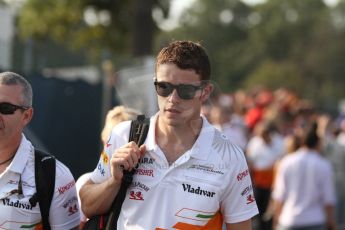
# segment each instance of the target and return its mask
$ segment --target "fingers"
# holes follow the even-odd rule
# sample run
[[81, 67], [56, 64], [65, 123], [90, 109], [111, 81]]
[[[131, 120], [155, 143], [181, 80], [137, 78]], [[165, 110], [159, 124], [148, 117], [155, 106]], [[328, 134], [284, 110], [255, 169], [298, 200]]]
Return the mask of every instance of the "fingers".
[[116, 181], [121, 181], [121, 180], [123, 176], [123, 170], [127, 170], [130, 171], [137, 166], [138, 163], [140, 158], [141, 157], [145, 154], [146, 150], [146, 146], [144, 145], [140, 146], [140, 149], [135, 142], [130, 142], [115, 151], [113, 154], [110, 162], [111, 166], [111, 173], [115, 180]]
[[140, 153], [140, 157], [144, 156], [144, 155], [146, 152], [146, 145], [141, 145], [139, 149]]
[[116, 167], [121, 169], [130, 170], [134, 168], [137, 164], [142, 153], [141, 152], [138, 147], [134, 142], [129, 142], [131, 143], [128, 143], [122, 147], [116, 150], [112, 157], [112, 163], [113, 167]]

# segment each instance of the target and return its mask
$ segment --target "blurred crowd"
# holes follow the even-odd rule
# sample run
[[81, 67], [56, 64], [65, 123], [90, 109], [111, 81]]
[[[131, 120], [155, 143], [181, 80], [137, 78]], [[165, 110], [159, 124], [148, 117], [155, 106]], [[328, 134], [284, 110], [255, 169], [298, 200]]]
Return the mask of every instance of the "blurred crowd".
[[[335, 117], [325, 113], [321, 113], [315, 109], [312, 103], [300, 97], [292, 91], [282, 88], [273, 91], [261, 88], [250, 93], [240, 90], [231, 94], [221, 93], [215, 93], [207, 103], [203, 105], [202, 112], [212, 124], [220, 130], [235, 144], [241, 147], [246, 155], [252, 176], [253, 188], [260, 213], [256, 218], [254, 228], [260, 230], [273, 229], [276, 222], [285, 218], [280, 217], [275, 220], [274, 215], [278, 212], [272, 204], [272, 199], [274, 192], [275, 180], [279, 171], [278, 163], [291, 154], [298, 152], [312, 142], [312, 150], [322, 157], [321, 161], [329, 162], [331, 173], [329, 179], [325, 179], [318, 184], [308, 186], [312, 188], [311, 193], [316, 193], [317, 188], [327, 187], [322, 190], [330, 203], [332, 203], [334, 193], [334, 204], [331, 211], [337, 229], [345, 229], [345, 183], [343, 179], [345, 175], [345, 118], [343, 114], [339, 114]], [[308, 173], [307, 181], [300, 183], [318, 183], [316, 179], [311, 179]], [[291, 181], [289, 185], [300, 179], [305, 179], [301, 173], [301, 177], [286, 179]], [[314, 127], [315, 135], [307, 134], [310, 126]], [[287, 185], [281, 188], [288, 190]]]

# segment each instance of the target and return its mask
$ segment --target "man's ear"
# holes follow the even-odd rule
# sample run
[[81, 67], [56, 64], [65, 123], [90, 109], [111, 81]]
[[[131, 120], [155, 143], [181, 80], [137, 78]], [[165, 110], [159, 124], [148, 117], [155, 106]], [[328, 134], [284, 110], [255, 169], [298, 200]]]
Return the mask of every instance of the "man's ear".
[[33, 116], [33, 109], [32, 107], [24, 111], [22, 122], [23, 122], [23, 126], [26, 126], [31, 120]]
[[200, 100], [203, 102], [205, 102], [210, 96], [214, 88], [213, 84], [211, 83], [207, 83], [207, 85], [203, 88], [202, 93], [200, 97]]

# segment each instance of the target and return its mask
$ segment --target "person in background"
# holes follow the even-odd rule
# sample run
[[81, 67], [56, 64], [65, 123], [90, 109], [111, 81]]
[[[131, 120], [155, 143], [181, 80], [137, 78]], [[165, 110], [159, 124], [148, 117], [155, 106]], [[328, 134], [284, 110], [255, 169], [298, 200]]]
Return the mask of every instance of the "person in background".
[[285, 153], [283, 141], [283, 138], [277, 130], [271, 121], [262, 120], [254, 127], [254, 134], [249, 141], [246, 152], [248, 163], [250, 167], [254, 186], [254, 192], [259, 210], [258, 222], [260, 230], [269, 230], [272, 228], [272, 224], [271, 220], [266, 220], [263, 216], [269, 204], [271, 193], [271, 188], [273, 183], [274, 169], [276, 163]]
[[[285, 153], [283, 157], [279, 160], [277, 160], [274, 166], [273, 176], [273, 180], [271, 189], [272, 191], [275, 183], [276, 173], [279, 167], [279, 164], [281, 160], [282, 159], [287, 155], [293, 153], [294, 153], [300, 148], [301, 144], [300, 137], [295, 134], [291, 134], [284, 137], [284, 143]], [[264, 222], [269, 222], [272, 228], [272, 220], [275, 212], [273, 199], [270, 196], [270, 200], [266, 210], [262, 217]]]
[[239, 120], [233, 117], [232, 98], [228, 95], [221, 95], [218, 99], [216, 103], [213, 104], [210, 110], [210, 123], [226, 135], [229, 140], [234, 144], [240, 147], [244, 151], [246, 147], [248, 141], [247, 134], [247, 129], [244, 123], [239, 122]]
[[302, 147], [294, 153], [288, 155], [281, 160], [277, 173], [272, 196], [275, 208], [274, 225], [279, 230], [325, 230], [323, 229], [332, 230], [336, 229], [336, 224], [334, 214], [334, 208], [336, 200], [335, 189], [333, 177], [333, 170], [330, 162], [323, 157], [320, 152], [321, 142], [317, 132], [317, 123], [313, 122], [305, 130], [301, 140]]
[[325, 114], [318, 117], [318, 134], [322, 137], [323, 143], [323, 150], [324, 155], [331, 163], [333, 167], [334, 171], [334, 179], [335, 183], [337, 200], [335, 209], [335, 213], [337, 224], [338, 229], [345, 229], [345, 185], [344, 181], [345, 175], [345, 144], [339, 141], [339, 135], [345, 135], [345, 124], [344, 120], [338, 124], [328, 115]]
[[201, 106], [210, 96], [213, 86], [210, 82], [211, 73], [209, 60], [204, 48], [200, 44], [189, 41], [175, 41], [163, 48], [159, 53], [156, 60], [156, 74], [153, 83], [157, 92], [159, 112], [151, 117], [149, 131], [145, 142], [142, 146], [138, 146], [133, 142], [128, 143], [130, 122], [122, 122], [115, 127], [105, 149], [106, 161], [101, 158], [96, 169], [92, 173], [90, 179], [80, 190], [83, 211], [87, 216], [91, 216], [107, 212], [118, 192], [123, 175], [122, 169], [133, 170], [139, 161], [141, 162], [135, 172], [132, 183], [124, 201], [117, 224], [117, 229], [195, 229], [199, 228], [216, 229], [221, 229], [224, 220], [229, 230], [251, 230], [251, 218], [258, 213], [245, 156], [239, 147], [234, 145], [201, 115]]
[[136, 119], [137, 115], [141, 114], [139, 111], [133, 108], [128, 107], [121, 105], [120, 106], [116, 106], [110, 110], [108, 112], [106, 116], [105, 123], [105, 124], [101, 133], [101, 138], [104, 146], [106, 144], [110, 137], [111, 132], [114, 127], [115, 126], [119, 123], [123, 121], [132, 120]]
[[[33, 97], [32, 88], [29, 82], [21, 76], [12, 72], [2, 72], [0, 75], [0, 186], [0, 229], [41, 229], [41, 215], [39, 205], [34, 206], [28, 201], [36, 192], [34, 165], [35, 164], [34, 153], [34, 147], [23, 133], [23, 129], [28, 125], [33, 116], [32, 99]], [[60, 161], [56, 160], [56, 174], [54, 194], [52, 200], [49, 215], [49, 222], [52, 230], [78, 229], [79, 223], [79, 213], [76, 189], [74, 179], [69, 169]]]
[[[140, 112], [132, 108], [121, 105], [120, 106], [116, 106], [109, 110], [106, 116], [105, 123], [101, 133], [101, 139], [104, 147], [111, 136], [111, 132], [114, 127], [119, 123], [123, 121], [132, 120], [136, 119], [137, 115], [141, 114], [140, 113]], [[80, 205], [80, 199], [79, 192], [81, 187], [89, 180], [91, 172], [87, 172], [82, 175], [77, 179], [76, 183], [76, 187], [78, 195], [78, 200]], [[86, 223], [87, 219], [87, 218], [81, 210], [80, 212], [80, 221], [81, 221], [79, 230], [82, 230], [85, 223]]]

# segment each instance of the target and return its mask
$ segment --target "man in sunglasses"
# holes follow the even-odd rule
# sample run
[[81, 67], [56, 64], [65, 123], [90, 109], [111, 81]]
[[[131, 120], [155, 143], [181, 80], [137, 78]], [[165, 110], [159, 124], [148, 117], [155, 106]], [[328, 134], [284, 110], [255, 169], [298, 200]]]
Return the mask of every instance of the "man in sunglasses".
[[87, 216], [104, 213], [110, 208], [111, 204], [118, 192], [123, 174], [122, 169], [135, 170], [133, 181], [127, 192], [117, 224], [117, 229], [221, 229], [224, 221], [228, 230], [242, 230], [251, 229], [251, 218], [258, 213], [253, 193], [248, 167], [243, 152], [212, 126], [208, 122], [200, 113], [202, 104], [207, 100], [213, 89], [210, 79], [210, 65], [208, 57], [204, 49], [200, 44], [189, 41], [175, 41], [162, 49], [156, 58], [156, 75], [153, 82], [157, 94], [159, 110], [151, 119], [148, 135], [144, 144], [138, 147], [134, 142], [126, 143], [129, 135], [130, 122], [121, 123], [113, 129], [112, 135], [105, 148], [104, 153], [89, 180], [80, 191], [82, 209]]
[[[0, 229], [41, 229], [41, 215], [39, 205], [34, 205], [31, 198], [36, 194], [35, 179], [35, 169], [34, 148], [30, 141], [28, 141], [22, 131], [31, 120], [33, 115], [32, 100], [32, 88], [28, 81], [18, 74], [11, 72], [4, 72], [0, 74]], [[56, 176], [54, 193], [49, 214], [49, 222], [52, 230], [78, 229], [79, 223], [79, 214], [76, 190], [74, 184], [74, 179], [69, 169], [64, 165], [60, 161], [56, 160]]]

